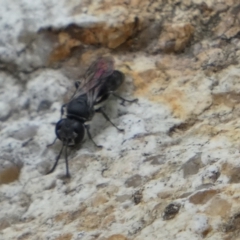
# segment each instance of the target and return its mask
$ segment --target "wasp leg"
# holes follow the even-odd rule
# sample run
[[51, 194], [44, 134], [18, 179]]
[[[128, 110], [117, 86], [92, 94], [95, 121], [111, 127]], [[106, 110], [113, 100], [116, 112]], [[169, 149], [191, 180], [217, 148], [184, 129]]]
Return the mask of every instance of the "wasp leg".
[[124, 103], [127, 102], [131, 103], [136, 102], [139, 100], [137, 99], [129, 100], [125, 99], [122, 97], [113, 92], [112, 95], [116, 97], [117, 98], [121, 99], [122, 101], [121, 105], [122, 104], [124, 107]]
[[47, 148], [55, 144], [55, 143], [57, 139], [57, 136], [52, 143], [45, 146], [47, 147]]
[[80, 81], [76, 81], [75, 84], [75, 88], [78, 89], [80, 85], [81, 82]]
[[47, 172], [47, 174], [48, 174], [52, 173], [55, 169], [61, 156], [64, 146], [63, 144], [62, 147], [60, 151], [60, 152], [56, 158], [55, 162], [53, 166], [50, 170], [50, 171]]
[[125, 129], [121, 129], [116, 126], [110, 119], [107, 115], [102, 109], [103, 108], [99, 108], [99, 109], [95, 111], [98, 112], [102, 113], [103, 117], [108, 121], [119, 131], [123, 132], [124, 130]]
[[68, 164], [68, 159], [67, 146], [65, 148], [65, 157], [66, 171], [66, 177], [69, 178], [70, 178], [70, 176]]
[[101, 145], [97, 145], [93, 139], [90, 133], [89, 129], [89, 125], [84, 125], [87, 132], [87, 134], [89, 138], [93, 143], [96, 147], [101, 148], [103, 147]]

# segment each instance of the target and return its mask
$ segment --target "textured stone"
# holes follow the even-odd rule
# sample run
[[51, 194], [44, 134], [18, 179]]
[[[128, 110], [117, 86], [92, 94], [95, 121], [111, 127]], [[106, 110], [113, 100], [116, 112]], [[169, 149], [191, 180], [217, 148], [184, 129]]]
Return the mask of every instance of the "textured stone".
[[201, 161], [201, 153], [200, 153], [196, 155], [190, 159], [185, 163], [184, 162], [182, 169], [183, 167], [183, 171], [184, 177], [198, 173], [199, 170], [202, 166], [203, 165]]
[[175, 216], [179, 211], [181, 205], [177, 203], [172, 203], [168, 205], [165, 209], [163, 215], [163, 219], [165, 220], [169, 220], [175, 217]]
[[240, 229], [239, 228], [240, 216], [238, 212], [236, 213], [232, 216], [229, 218], [228, 222], [223, 225], [223, 230], [227, 233], [228, 233], [227, 235], [228, 239], [233, 239], [239, 236]]
[[15, 181], [19, 179], [21, 170], [21, 167], [14, 163], [7, 161], [6, 160], [6, 164], [2, 166], [0, 166], [0, 184], [7, 184]]
[[227, 200], [223, 199], [220, 197], [218, 196], [216, 196], [212, 198], [206, 209], [206, 213], [210, 215], [211, 216], [218, 216], [225, 217], [223, 216], [229, 215], [231, 209], [231, 205], [230, 204]]
[[127, 240], [127, 238], [122, 235], [118, 234], [114, 234], [116, 235], [113, 235], [107, 238], [107, 240]]
[[[200, 0], [166, 1], [129, 0], [75, 1], [60, 0], [36, 1], [21, 0], [11, 5], [8, 0], [2, 0], [0, 11], [1, 18], [0, 71], [0, 151], [1, 155], [0, 178], [0, 219], [1, 239], [26, 239], [30, 240], [47, 239], [98, 240], [117, 239], [153, 240], [160, 239], [215, 239], [234, 240], [239, 238], [239, 191], [240, 83], [239, 2], [235, 0], [221, 1]], [[81, 81], [87, 68], [97, 57], [110, 55], [114, 58], [115, 68], [123, 72], [127, 78], [117, 94], [127, 99], [138, 98], [138, 102], [121, 105], [121, 101], [112, 96], [104, 107], [112, 122], [125, 132], [119, 132], [99, 114], [95, 114], [89, 129], [95, 142], [102, 145], [103, 149], [96, 149], [86, 136], [82, 144], [68, 150], [70, 179], [65, 179], [65, 155], [61, 156], [58, 166], [52, 174], [46, 175], [60, 151], [61, 141], [51, 147], [45, 148], [55, 137], [54, 127], [60, 116], [61, 105], [69, 101], [75, 89], [74, 82]]]
[[54, 239], [55, 240], [71, 240], [72, 238], [72, 234], [70, 233], [68, 234], [64, 234]]
[[189, 197], [189, 201], [194, 204], [204, 204], [210, 200], [213, 196], [217, 194], [217, 191], [215, 190], [203, 190], [205, 191], [200, 191], [194, 194]]
[[127, 188], [128, 187], [136, 187], [140, 186], [142, 182], [142, 178], [141, 176], [137, 174], [138, 175], [135, 175], [126, 180], [125, 184]]
[[155, 43], [153, 48], [149, 51], [153, 53], [161, 52], [165, 52], [169, 53], [174, 52], [179, 52], [184, 50], [191, 40], [193, 36], [194, 32], [194, 27], [189, 23], [181, 23], [179, 24], [167, 25], [163, 27], [162, 33], [161, 34], [157, 43]]
[[219, 167], [214, 166], [210, 166], [210, 167], [206, 169], [202, 175], [202, 180], [203, 184], [210, 184], [216, 182], [216, 181], [219, 177], [220, 176], [220, 172], [218, 168]]
[[92, 201], [92, 205], [93, 207], [97, 207], [101, 205], [102, 205], [108, 201], [106, 197], [106, 196], [100, 194], [96, 196]]

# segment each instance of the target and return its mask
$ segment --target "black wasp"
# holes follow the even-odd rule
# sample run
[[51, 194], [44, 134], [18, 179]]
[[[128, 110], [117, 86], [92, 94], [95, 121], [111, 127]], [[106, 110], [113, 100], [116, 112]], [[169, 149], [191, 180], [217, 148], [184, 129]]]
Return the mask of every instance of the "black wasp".
[[[86, 130], [88, 136], [95, 146], [100, 147], [93, 140], [89, 131], [89, 125], [87, 124], [93, 117], [96, 111], [102, 113], [103, 117], [108, 121], [116, 128], [120, 131], [123, 131], [114, 125], [101, 107], [111, 94], [125, 102], [134, 102], [138, 99], [131, 100], [127, 100], [115, 94], [114, 91], [118, 89], [125, 79], [125, 75], [121, 72], [117, 70], [114, 70], [114, 62], [112, 57], [100, 57], [89, 67], [85, 74], [83, 81], [75, 83], [76, 90], [70, 101], [62, 106], [61, 111], [61, 115], [64, 116], [64, 109], [66, 109], [65, 118], [61, 118], [57, 123], [55, 128], [56, 138], [63, 142], [60, 152], [56, 158], [55, 162], [48, 174], [53, 172], [57, 165], [63, 151], [65, 151], [66, 176], [70, 177], [68, 165], [68, 154], [67, 150], [69, 146], [73, 146], [79, 144], [83, 140]], [[55, 143], [55, 141], [51, 144], [49, 146]]]

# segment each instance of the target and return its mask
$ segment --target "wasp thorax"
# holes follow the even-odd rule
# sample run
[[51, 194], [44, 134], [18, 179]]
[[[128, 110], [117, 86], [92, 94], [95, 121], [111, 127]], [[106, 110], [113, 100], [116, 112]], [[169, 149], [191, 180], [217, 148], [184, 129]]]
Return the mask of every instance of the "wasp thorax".
[[122, 72], [115, 70], [112, 75], [108, 77], [109, 79], [110, 80], [106, 81], [107, 86], [105, 87], [110, 91], [116, 91], [124, 81], [125, 77], [125, 76]]
[[82, 141], [84, 136], [84, 128], [83, 124], [78, 121], [74, 119], [70, 119], [66, 118], [67, 119], [62, 119], [57, 123], [56, 128], [56, 134], [59, 140], [60, 139], [63, 143], [65, 145], [72, 146]]

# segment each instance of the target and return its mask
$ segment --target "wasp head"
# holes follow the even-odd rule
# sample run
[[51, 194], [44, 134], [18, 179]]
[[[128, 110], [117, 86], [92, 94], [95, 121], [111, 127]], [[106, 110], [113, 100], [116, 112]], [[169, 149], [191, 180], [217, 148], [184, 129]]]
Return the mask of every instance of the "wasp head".
[[79, 143], [83, 140], [85, 131], [82, 123], [74, 119], [64, 118], [65, 119], [61, 119], [56, 125], [55, 131], [57, 138], [61, 140], [65, 146], [71, 146], [75, 145]]

